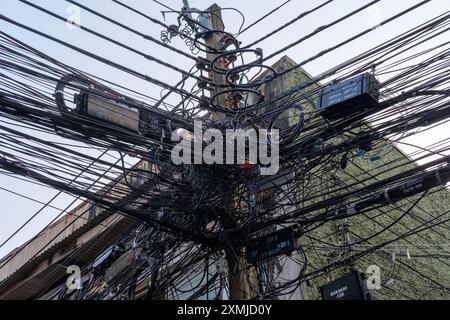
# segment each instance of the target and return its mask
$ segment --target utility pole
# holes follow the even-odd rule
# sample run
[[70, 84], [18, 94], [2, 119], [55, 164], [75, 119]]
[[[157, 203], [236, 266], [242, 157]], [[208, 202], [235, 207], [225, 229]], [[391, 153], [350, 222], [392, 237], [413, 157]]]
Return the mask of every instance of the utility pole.
[[[210, 14], [211, 24], [212, 30], [217, 30], [224, 31], [225, 27], [222, 18], [221, 8], [216, 4], [213, 4], [206, 10], [215, 14]], [[225, 75], [219, 74], [211, 70], [209, 72], [209, 76], [213, 84], [211, 90], [211, 96], [218, 93], [223, 90], [220, 85], [226, 84]], [[221, 45], [220, 42], [221, 38], [221, 34], [215, 33], [211, 33], [205, 40], [207, 47], [208, 47], [220, 50]], [[219, 112], [215, 112], [211, 115], [213, 120], [224, 120], [227, 116], [224, 114]], [[216, 54], [209, 52], [207, 55], [207, 60], [212, 61], [218, 56]], [[225, 97], [222, 94], [218, 99], [218, 103], [221, 105], [226, 105]], [[221, 67], [225, 68], [225, 65], [220, 61], [222, 65]]]
[[[235, 247], [231, 252], [227, 252], [228, 274], [229, 278], [230, 296], [230, 300], [243, 300], [254, 299], [258, 297], [259, 277], [258, 273], [255, 267], [247, 262], [245, 247]], [[271, 98], [276, 96], [287, 90], [287, 76], [285, 75], [265, 84], [261, 89], [265, 97]], [[207, 10], [210, 14], [210, 25], [211, 30], [224, 31], [225, 27], [223, 22], [221, 9], [217, 4], [213, 4]], [[219, 73], [209, 70], [209, 78], [211, 82], [210, 92], [211, 96], [215, 95], [223, 90], [227, 82], [224, 74]], [[211, 32], [205, 36], [205, 43], [207, 48], [214, 48], [219, 52], [223, 52], [224, 41], [222, 41], [224, 34], [219, 32]], [[240, 200], [236, 200], [230, 206], [230, 211], [237, 212], [236, 216], [231, 217], [234, 221], [238, 221], [243, 218], [239, 214], [238, 210], [232, 210], [246, 205]], [[216, 103], [222, 106], [227, 106], [232, 109], [234, 104], [230, 103], [231, 99], [224, 94], [218, 96]], [[286, 267], [279, 271], [286, 276], [289, 276], [300, 271], [288, 262]], [[279, 71], [283, 71], [293, 62], [285, 57], [274, 67]], [[227, 116], [223, 113], [219, 112], [211, 112], [211, 120], [225, 120]], [[216, 67], [224, 70], [228, 68], [229, 61], [224, 61], [218, 60]], [[303, 299], [305, 289], [303, 285], [294, 296], [298, 299]], [[206, 59], [211, 62], [219, 55], [209, 51], [206, 55]], [[263, 197], [268, 195], [263, 191], [257, 193], [255, 197]], [[246, 100], [256, 103], [255, 98], [251, 96]], [[261, 78], [267, 75], [265, 71], [260, 77]], [[281, 200], [273, 198], [272, 201], [276, 202]], [[286, 119], [290, 119], [290, 115], [285, 115]], [[286, 122], [286, 126], [290, 125]]]
[[[248, 275], [253, 274], [256, 280], [256, 270], [247, 264], [245, 252], [240, 248], [236, 248], [235, 253], [228, 253], [227, 257], [230, 294], [230, 300], [246, 300], [255, 298], [255, 294], [251, 289], [251, 282]], [[222, 18], [221, 8], [217, 4], [213, 4], [206, 11], [214, 13], [210, 15], [212, 30], [217, 30], [224, 31], [225, 27]], [[209, 74], [212, 83], [211, 96], [218, 93], [224, 89], [221, 85], [226, 84], [225, 75], [217, 73], [210, 69]], [[223, 44], [221, 41], [223, 34], [212, 32], [205, 40], [206, 46], [220, 50]], [[213, 112], [211, 116], [212, 120], [222, 120], [226, 119], [226, 115], [219, 112]], [[229, 105], [224, 94], [218, 97], [217, 103], [223, 106]], [[207, 60], [212, 61], [217, 57], [217, 54], [211, 53], [207, 53]], [[219, 61], [221, 68], [226, 69], [227, 67], [223, 61]], [[239, 206], [239, 203], [233, 204]]]

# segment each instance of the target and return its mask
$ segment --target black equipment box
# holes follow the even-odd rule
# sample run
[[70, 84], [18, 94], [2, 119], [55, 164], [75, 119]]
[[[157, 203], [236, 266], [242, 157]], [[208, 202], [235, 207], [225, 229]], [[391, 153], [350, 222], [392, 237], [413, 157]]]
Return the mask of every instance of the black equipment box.
[[355, 271], [347, 275], [328, 284], [323, 286], [320, 288], [323, 300], [371, 300], [371, 295], [367, 288], [366, 282], [362, 273], [357, 271]]
[[334, 120], [350, 116], [354, 116], [378, 105], [380, 93], [380, 83], [372, 74], [364, 73], [348, 80], [335, 84], [329, 86], [320, 90], [316, 107], [316, 111], [320, 112], [326, 118], [330, 120]]
[[295, 249], [298, 249], [298, 240], [296, 232], [291, 226], [287, 228], [283, 229], [250, 241], [247, 245], [247, 259], [250, 264], [254, 264], [258, 262], [273, 258], [277, 256], [284, 255], [288, 255], [292, 253]]

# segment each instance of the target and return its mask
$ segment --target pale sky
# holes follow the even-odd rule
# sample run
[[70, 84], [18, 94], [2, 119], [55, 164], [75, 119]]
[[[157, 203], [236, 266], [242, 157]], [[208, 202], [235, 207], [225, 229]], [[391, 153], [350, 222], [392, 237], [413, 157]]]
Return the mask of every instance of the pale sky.
[[[179, 74], [77, 29], [68, 28], [65, 23], [42, 13], [16, 0], [0, 0], [0, 13], [15, 20], [131, 68], [171, 84], [177, 83], [180, 79]], [[312, 75], [318, 74], [424, 22], [438, 15], [450, 10], [450, 0], [434, 0], [394, 22], [375, 30], [369, 34], [321, 58], [306, 65], [305, 69]], [[382, 20], [386, 19], [420, 1], [416, 0], [381, 0], [377, 5], [362, 12], [284, 53], [299, 62], [350, 37]], [[106, 78], [157, 98], [161, 95], [160, 88], [138, 79], [28, 32], [0, 20], [0, 29], [55, 58], [87, 72]], [[2, 187], [46, 203], [54, 195], [56, 191], [0, 175], [0, 243], [8, 237], [25, 221], [42, 206], [34, 202], [4, 191]], [[322, 26], [352, 11], [370, 1], [362, 0], [336, 0], [331, 4], [303, 19], [257, 45], [262, 48], [266, 56]], [[185, 70], [189, 70], [192, 66], [190, 60], [98, 18], [87, 12], [81, 11], [81, 24], [111, 37], [149, 54], [171, 63]], [[245, 45], [267, 33], [303, 12], [324, 2], [324, 0], [293, 0], [267, 19], [244, 33], [239, 39]], [[125, 10], [110, 0], [99, 0], [95, 1], [79, 0], [79, 2], [153, 37], [159, 38], [161, 27]], [[242, 11], [245, 15], [247, 26], [286, 0], [262, 0], [256, 1], [218, 0], [218, 4], [223, 7], [233, 7]], [[35, 235], [57, 214], [58, 210], [49, 208], [4, 246], [0, 250], [0, 258]], [[161, 12], [164, 8], [150, 0], [123, 0], [124, 2], [157, 19], [163, 20]], [[71, 4], [63, 0], [30, 0], [60, 15], [69, 17]], [[412, 143], [423, 146], [430, 144], [448, 134], [448, 128], [441, 128], [414, 138]], [[232, 11], [224, 11], [223, 16], [227, 31], [236, 33], [242, 21], [240, 16]], [[58, 208], [63, 208], [73, 199], [68, 195], [60, 197], [51, 204]], [[205, 10], [212, 2], [204, 0], [190, 0], [190, 6]], [[182, 7], [182, 0], [162, 0], [165, 4], [178, 10]], [[178, 38], [171, 43], [177, 48], [188, 51], [183, 41]], [[166, 14], [166, 24], [176, 24], [176, 14]], [[283, 55], [279, 55], [266, 63], [271, 64]]]

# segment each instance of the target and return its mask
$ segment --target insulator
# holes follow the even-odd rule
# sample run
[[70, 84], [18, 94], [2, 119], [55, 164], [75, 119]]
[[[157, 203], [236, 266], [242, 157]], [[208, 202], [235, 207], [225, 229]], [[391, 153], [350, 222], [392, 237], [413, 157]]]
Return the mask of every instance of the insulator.
[[179, 33], [179, 26], [177, 25], [170, 25], [167, 30], [169, 34], [170, 38], [172, 38], [176, 37]]
[[197, 57], [196, 66], [197, 69], [205, 71], [209, 71], [210, 70], [209, 65], [210, 65], [210, 61], [202, 57]]
[[208, 87], [209, 82], [210, 82], [209, 78], [203, 77], [205, 76], [200, 76], [201, 81], [200, 79], [197, 84], [198, 88], [203, 89], [207, 89]]

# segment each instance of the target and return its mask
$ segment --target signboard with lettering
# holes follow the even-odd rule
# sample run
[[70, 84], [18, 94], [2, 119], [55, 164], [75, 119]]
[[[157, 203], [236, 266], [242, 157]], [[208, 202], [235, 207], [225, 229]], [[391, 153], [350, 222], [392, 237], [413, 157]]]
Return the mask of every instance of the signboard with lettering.
[[363, 280], [363, 273], [355, 271], [350, 274], [334, 281], [322, 287], [321, 288], [322, 298], [325, 300], [371, 300], [370, 294], [365, 283], [365, 280]]
[[364, 109], [373, 107], [377, 105], [379, 98], [379, 92], [380, 84], [372, 74], [365, 73], [339, 83], [333, 84], [322, 89], [319, 93], [316, 110], [321, 112], [324, 117], [332, 119], [341, 118], [347, 116], [353, 116], [357, 113], [364, 111]]
[[283, 254], [287, 255], [291, 254], [294, 250], [298, 248], [298, 239], [295, 230], [291, 227], [283, 229], [257, 239], [251, 240], [247, 245], [247, 259], [249, 263], [254, 264], [258, 262], [273, 258]]

